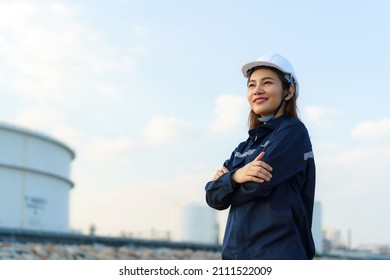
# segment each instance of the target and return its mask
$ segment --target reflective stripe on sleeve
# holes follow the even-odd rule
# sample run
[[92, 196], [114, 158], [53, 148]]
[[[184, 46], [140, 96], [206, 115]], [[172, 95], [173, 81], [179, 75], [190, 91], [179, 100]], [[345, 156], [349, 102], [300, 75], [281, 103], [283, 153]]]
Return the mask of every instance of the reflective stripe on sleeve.
[[310, 158], [314, 158], [314, 155], [312, 151], [305, 153], [304, 156], [304, 160], [308, 160]]
[[252, 154], [257, 150], [255, 149], [252, 149], [248, 150], [248, 151], [241, 154], [242, 153], [237, 152], [235, 153], [235, 157], [237, 157], [242, 158]]

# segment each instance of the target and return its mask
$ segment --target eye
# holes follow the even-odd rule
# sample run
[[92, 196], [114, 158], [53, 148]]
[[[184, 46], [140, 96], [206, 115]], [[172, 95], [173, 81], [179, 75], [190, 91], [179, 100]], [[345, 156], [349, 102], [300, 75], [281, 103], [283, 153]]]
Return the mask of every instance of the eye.
[[265, 80], [263, 84], [265, 85], [269, 84], [268, 85], [273, 83], [269, 80], [266, 80], [266, 82]]
[[255, 84], [254, 83], [250, 83], [246, 86], [249, 88], [255, 87]]

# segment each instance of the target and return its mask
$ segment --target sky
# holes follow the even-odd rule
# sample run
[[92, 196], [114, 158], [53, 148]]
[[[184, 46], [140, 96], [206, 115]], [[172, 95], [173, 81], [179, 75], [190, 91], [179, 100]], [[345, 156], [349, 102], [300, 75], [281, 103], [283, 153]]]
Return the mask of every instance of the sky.
[[41, 132], [63, 142], [75, 151], [76, 157], [72, 163], [70, 178], [76, 185], [70, 192], [70, 226], [72, 230], [87, 233], [91, 224], [96, 225], [96, 234], [113, 236], [130, 233], [136, 236], [147, 236], [151, 231], [158, 235], [170, 231], [174, 239], [177, 229], [175, 219], [185, 205], [196, 204], [205, 205], [204, 187], [238, 144], [247, 138], [247, 119], [249, 108], [246, 98], [246, 82], [241, 73], [241, 66], [265, 53], [275, 51], [287, 57], [294, 66], [300, 85], [298, 104], [301, 119], [308, 129], [312, 141], [317, 169], [316, 200], [321, 202], [323, 227], [339, 229], [344, 235], [351, 229], [353, 245], [368, 244], [390, 244], [390, 176], [390, 117], [389, 108], [390, 22], [388, 1], [223, 1], [135, 0], [85, 1], [62, 0], [0, 1], [0, 121]]

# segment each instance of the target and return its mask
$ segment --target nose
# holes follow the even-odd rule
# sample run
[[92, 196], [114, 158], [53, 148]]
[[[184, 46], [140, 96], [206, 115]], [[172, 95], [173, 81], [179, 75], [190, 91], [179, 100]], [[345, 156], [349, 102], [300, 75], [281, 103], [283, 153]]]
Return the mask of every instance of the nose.
[[264, 93], [263, 86], [262, 88], [261, 84], [257, 84], [253, 89], [253, 94], [259, 94]]

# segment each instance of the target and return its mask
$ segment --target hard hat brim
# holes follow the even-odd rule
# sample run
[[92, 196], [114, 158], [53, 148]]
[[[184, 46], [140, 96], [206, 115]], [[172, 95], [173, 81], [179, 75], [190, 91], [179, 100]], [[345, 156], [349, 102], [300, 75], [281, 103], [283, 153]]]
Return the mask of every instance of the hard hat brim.
[[254, 61], [244, 65], [242, 68], [242, 72], [245, 78], [249, 78], [249, 73], [252, 68], [257, 67], [265, 66], [275, 68], [284, 73], [286, 73], [286, 71], [278, 66], [276, 64], [264, 61]]

